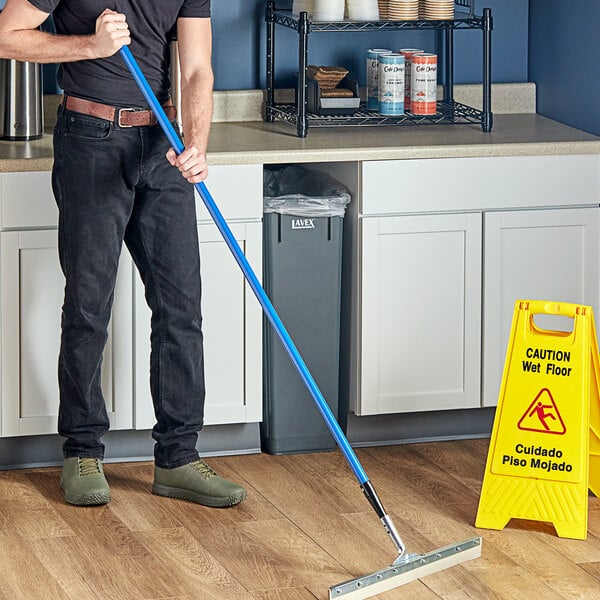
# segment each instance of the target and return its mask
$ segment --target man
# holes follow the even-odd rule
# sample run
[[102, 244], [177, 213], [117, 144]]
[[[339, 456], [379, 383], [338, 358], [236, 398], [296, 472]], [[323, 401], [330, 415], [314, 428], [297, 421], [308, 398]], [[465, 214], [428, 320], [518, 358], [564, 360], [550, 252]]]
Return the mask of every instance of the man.
[[[67, 502], [79, 505], [106, 504], [111, 494], [101, 466], [105, 448], [101, 441], [109, 426], [100, 384], [101, 363], [111, 309], [119, 257], [124, 240], [140, 272], [152, 315], [150, 382], [157, 422], [152, 433], [155, 442], [155, 476], [152, 491], [160, 495], [180, 498], [211, 506], [232, 506], [245, 498], [245, 489], [220, 477], [197, 456], [196, 441], [203, 420], [204, 382], [200, 302], [201, 285], [193, 185], [207, 177], [206, 151], [212, 111], [212, 89], [210, 0], [9, 0], [0, 15], [0, 56], [39, 63], [60, 63], [59, 82], [64, 91], [54, 135], [53, 191], [59, 210], [59, 256], [66, 281], [58, 375], [60, 392], [59, 433], [66, 438], [61, 482]], [[182, 85], [182, 118], [187, 148], [178, 158], [163, 135], [117, 50], [128, 44], [171, 120], [176, 114], [168, 99], [169, 44], [176, 29], [178, 36]], [[58, 35], [37, 30], [52, 12]]]

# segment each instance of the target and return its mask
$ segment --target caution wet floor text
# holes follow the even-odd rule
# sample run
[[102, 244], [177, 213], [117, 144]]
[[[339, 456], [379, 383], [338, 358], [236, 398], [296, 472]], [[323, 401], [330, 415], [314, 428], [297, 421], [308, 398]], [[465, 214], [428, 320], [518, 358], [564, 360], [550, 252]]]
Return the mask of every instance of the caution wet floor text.
[[[587, 534], [588, 488], [597, 496], [600, 492], [600, 410], [598, 346], [592, 309], [588, 306], [540, 301], [518, 301], [515, 306], [512, 327], [476, 522], [478, 528], [503, 529], [511, 518], [527, 519], [551, 522], [560, 536], [584, 540]], [[534, 321], [535, 315], [556, 315], [573, 319], [572, 332], [541, 330]]]

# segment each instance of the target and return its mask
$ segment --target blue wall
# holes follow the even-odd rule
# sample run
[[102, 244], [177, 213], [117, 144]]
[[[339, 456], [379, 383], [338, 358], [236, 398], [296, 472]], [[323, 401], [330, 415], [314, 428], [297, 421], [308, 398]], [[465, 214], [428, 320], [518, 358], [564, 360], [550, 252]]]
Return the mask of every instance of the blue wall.
[[[214, 53], [215, 87], [220, 90], [233, 89], [265, 88], [265, 33], [264, 12], [267, 0], [213, 0]], [[371, 47], [421, 47], [429, 51], [435, 51], [435, 34], [430, 32], [347, 33], [310, 34], [309, 61], [315, 64], [338, 64], [347, 67], [353, 76], [364, 84], [364, 52]], [[528, 0], [476, 0], [476, 10], [479, 15], [484, 7], [492, 7], [495, 29], [493, 35], [493, 82], [527, 82], [528, 24]], [[456, 59], [455, 64], [455, 78], [458, 83], [472, 83], [481, 81], [481, 31], [460, 31], [455, 34]], [[277, 85], [290, 86], [293, 74], [297, 69], [297, 33], [277, 27]], [[291, 7], [291, 0], [277, 0], [277, 6]], [[0, 0], [0, 7], [4, 5], [4, 0]]]
[[[265, 0], [229, 0], [225, 2], [213, 1], [215, 86], [218, 90], [265, 88], [265, 27], [264, 18]], [[341, 65], [349, 69], [352, 75], [364, 84], [364, 53], [370, 47], [419, 47], [435, 52], [435, 34], [431, 32], [400, 32], [356, 33], [314, 33], [309, 35], [309, 63]], [[481, 14], [483, 7], [491, 7], [494, 19], [493, 50], [493, 82], [527, 82], [528, 20], [529, 0], [476, 0], [476, 13]], [[455, 33], [455, 78], [458, 83], [473, 83], [481, 81], [482, 66], [481, 59], [481, 31], [464, 31]], [[277, 26], [276, 70], [278, 86], [291, 86], [293, 73], [297, 71], [297, 33]], [[291, 0], [277, 0], [277, 6], [291, 7]]]
[[531, 0], [529, 64], [529, 79], [537, 84], [538, 112], [551, 118], [600, 136], [600, 40], [599, 36], [600, 16], [600, 1], [594, 0]]

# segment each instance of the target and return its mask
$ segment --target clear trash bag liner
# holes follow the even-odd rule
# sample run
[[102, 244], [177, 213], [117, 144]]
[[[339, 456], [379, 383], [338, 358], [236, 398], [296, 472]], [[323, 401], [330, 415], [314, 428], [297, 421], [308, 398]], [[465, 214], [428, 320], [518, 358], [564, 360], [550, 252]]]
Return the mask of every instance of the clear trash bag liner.
[[263, 203], [264, 213], [277, 213], [305, 217], [325, 217], [336, 216], [343, 217], [347, 205], [351, 198], [347, 189], [337, 180], [330, 175], [298, 166], [286, 166], [277, 168], [265, 168], [264, 172], [263, 189]]

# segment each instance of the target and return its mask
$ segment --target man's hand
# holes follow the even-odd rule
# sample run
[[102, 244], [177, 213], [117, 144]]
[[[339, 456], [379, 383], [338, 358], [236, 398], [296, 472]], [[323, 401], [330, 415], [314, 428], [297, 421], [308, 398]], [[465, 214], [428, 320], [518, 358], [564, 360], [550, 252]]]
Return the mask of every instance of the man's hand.
[[205, 153], [200, 152], [194, 145], [189, 145], [178, 157], [173, 147], [167, 152], [166, 157], [170, 164], [178, 168], [187, 181], [193, 184], [198, 183], [206, 179], [208, 175], [208, 167]]
[[122, 46], [131, 44], [130, 32], [127, 24], [125, 15], [121, 14], [109, 9], [105, 9], [100, 15], [96, 21], [96, 32], [93, 37], [93, 51], [96, 58], [102, 58], [111, 56], [118, 52]]

